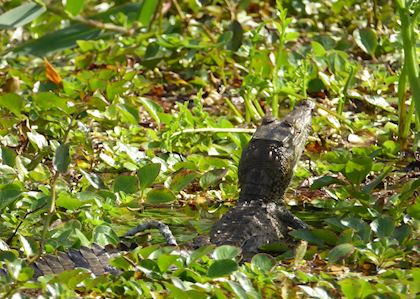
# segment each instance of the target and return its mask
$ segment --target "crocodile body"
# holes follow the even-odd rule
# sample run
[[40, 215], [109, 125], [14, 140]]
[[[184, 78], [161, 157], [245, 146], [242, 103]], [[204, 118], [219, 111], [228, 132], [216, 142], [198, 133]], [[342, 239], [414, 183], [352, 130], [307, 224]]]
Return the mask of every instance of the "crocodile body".
[[257, 253], [261, 246], [277, 241], [286, 237], [289, 227], [297, 229], [307, 228], [306, 224], [294, 215], [284, 206], [283, 199], [284, 194], [292, 178], [295, 165], [298, 161], [303, 150], [311, 127], [311, 114], [314, 107], [313, 103], [309, 101], [303, 101], [290, 113], [280, 121], [269, 117], [265, 118], [261, 126], [257, 128], [248, 146], [243, 152], [239, 166], [238, 174], [241, 191], [237, 205], [225, 214], [213, 227], [210, 233], [210, 242], [216, 245], [229, 244], [241, 247], [245, 258]]
[[[256, 253], [261, 246], [285, 238], [288, 228], [306, 228], [306, 224], [292, 214], [283, 204], [283, 196], [291, 180], [293, 173], [293, 169], [303, 151], [306, 140], [310, 130], [313, 103], [304, 101], [281, 121], [266, 117], [261, 126], [257, 129], [248, 146], [243, 152], [240, 163], [238, 174], [241, 190], [238, 204], [224, 215], [213, 227], [210, 233], [210, 242], [216, 245], [228, 244], [235, 245], [242, 248], [244, 257], [249, 257]], [[78, 267], [86, 268], [96, 275], [101, 275], [105, 273], [118, 274], [119, 270], [109, 266], [109, 260], [122, 252], [123, 248], [106, 248], [93, 244], [91, 248], [83, 247], [65, 252], [59, 252], [54, 255], [48, 254], [41, 257], [30, 266], [34, 269], [34, 278], [45, 275], [58, 273]], [[126, 235], [133, 235], [137, 232], [152, 228], [158, 228], [167, 241], [167, 245], [176, 245], [176, 241], [167, 226], [157, 221], [151, 221], [129, 231]], [[0, 274], [5, 274], [5, 270], [0, 268]]]

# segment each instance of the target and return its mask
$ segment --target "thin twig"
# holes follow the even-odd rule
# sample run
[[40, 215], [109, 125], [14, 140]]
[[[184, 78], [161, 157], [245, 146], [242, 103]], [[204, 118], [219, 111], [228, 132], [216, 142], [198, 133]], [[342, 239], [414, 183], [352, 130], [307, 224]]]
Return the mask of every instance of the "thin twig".
[[135, 28], [131, 28], [129, 29], [110, 23], [105, 23], [98, 21], [90, 19], [88, 19], [80, 15], [76, 16], [73, 16], [54, 6], [50, 5], [46, 5], [46, 9], [50, 12], [54, 14], [58, 15], [69, 20], [84, 24], [88, 26], [97, 28], [99, 29], [112, 31], [131, 36], [135, 33]]
[[185, 21], [186, 18], [177, 0], [172, 0], [172, 2], [174, 5], [182, 21]]
[[14, 237], [17, 233], [20, 227], [23, 223], [27, 216], [38, 211], [46, 206], [46, 204], [45, 204], [36, 209], [25, 213], [25, 215], [24, 215], [15, 229], [13, 233], [6, 241], [6, 242], [9, 246]]

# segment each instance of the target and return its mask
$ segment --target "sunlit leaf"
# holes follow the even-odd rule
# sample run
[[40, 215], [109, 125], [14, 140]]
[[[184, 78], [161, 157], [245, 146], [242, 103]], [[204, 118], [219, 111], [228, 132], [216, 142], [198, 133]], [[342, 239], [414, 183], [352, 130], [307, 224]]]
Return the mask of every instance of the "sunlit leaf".
[[3, 107], [7, 109], [11, 112], [18, 117], [19, 117], [23, 114], [21, 114], [24, 102], [22, 98], [18, 95], [14, 93], [9, 93], [1, 95], [0, 96], [0, 107]]
[[58, 146], [55, 152], [53, 163], [54, 167], [58, 172], [62, 173], [66, 172], [71, 161], [70, 156], [70, 146], [67, 144], [63, 144], [59, 146]]
[[238, 269], [238, 266], [236, 262], [230, 259], [224, 259], [226, 260], [221, 259], [214, 262], [209, 268], [207, 274], [208, 277], [213, 278], [225, 276], [230, 274]]
[[378, 39], [376, 33], [373, 29], [368, 28], [364, 28], [364, 29], [354, 31], [353, 36], [357, 44], [362, 50], [371, 55], [374, 56], [378, 43]]
[[100, 176], [94, 173], [89, 173], [81, 169], [80, 170], [80, 171], [85, 177], [92, 186], [93, 187], [96, 189], [104, 189], [105, 187], [105, 185]]
[[58, 196], [58, 197], [56, 202], [57, 206], [62, 207], [69, 210], [74, 210], [80, 207], [83, 203], [82, 201], [81, 201], [77, 198], [66, 192], [61, 192]]
[[140, 188], [143, 190], [146, 188], [150, 187], [158, 176], [160, 172], [161, 166], [161, 164], [157, 163], [149, 163], [141, 168], [137, 171], [137, 175], [139, 179], [140, 184]]
[[227, 169], [214, 169], [205, 173], [200, 179], [200, 186], [204, 189], [206, 189], [210, 187], [215, 185], [217, 183], [226, 175], [227, 171]]
[[35, 255], [36, 253], [36, 247], [34, 242], [31, 242], [31, 241], [20, 234], [19, 235], [19, 239], [21, 243], [23, 248], [23, 252], [25, 253], [26, 257], [31, 257]]
[[394, 221], [391, 217], [387, 216], [383, 216], [374, 220], [370, 225], [372, 229], [372, 231], [376, 232], [377, 236], [380, 237], [388, 237], [392, 235], [394, 231], [395, 228]]
[[171, 189], [177, 192], [181, 191], [198, 177], [198, 174], [194, 172], [188, 171], [182, 171], [178, 173], [177, 173], [171, 182]]
[[223, 245], [219, 247], [218, 247], [214, 250], [213, 255], [214, 259], [218, 260], [233, 259], [237, 257], [241, 253], [241, 249], [237, 247], [229, 245]]
[[334, 263], [342, 259], [344, 259], [352, 255], [355, 249], [354, 245], [347, 243], [343, 244], [338, 245], [331, 250], [328, 255], [329, 261], [332, 263]]
[[3, 146], [1, 148], [1, 156], [3, 163], [3, 164], [7, 165], [11, 167], [14, 167], [16, 162], [16, 152], [7, 147]]
[[270, 255], [264, 254], [258, 254], [254, 256], [251, 261], [251, 265], [252, 267], [264, 272], [269, 271], [272, 269], [275, 264], [275, 260]]
[[315, 180], [312, 184], [310, 188], [313, 190], [320, 189], [320, 188], [334, 184], [342, 184], [344, 183], [340, 180], [338, 178], [326, 175], [327, 176], [324, 176]]
[[157, 204], [168, 203], [174, 201], [176, 198], [174, 194], [169, 189], [163, 188], [165, 189], [154, 189], [148, 192], [147, 194], [147, 198], [146, 202], [152, 204]]
[[98, 244], [102, 246], [105, 246], [109, 244], [116, 245], [117, 245], [118, 241], [119, 241], [118, 237], [111, 227], [107, 225], [100, 225], [96, 227], [95, 228], [93, 232], [93, 241]]
[[141, 7], [139, 14], [138, 21], [144, 26], [149, 26], [150, 23], [156, 13], [157, 9], [159, 5], [159, 1], [151, 0], [144, 0]]
[[32, 143], [38, 150], [42, 150], [48, 146], [48, 142], [46, 138], [42, 135], [35, 131], [33, 131], [27, 133], [28, 138]]
[[74, 16], [78, 15], [82, 10], [85, 3], [85, 1], [83, 0], [66, 0], [65, 10]]
[[136, 177], [123, 175], [124, 176], [118, 176], [115, 180], [113, 186], [114, 193], [115, 192], [124, 192], [128, 194], [132, 194], [138, 191], [138, 183]]
[[160, 122], [159, 112], [161, 112], [163, 111], [161, 107], [155, 103], [153, 101], [143, 97], [140, 97], [139, 99], [141, 103], [153, 119], [154, 119], [158, 126], [159, 126], [161, 121]]
[[6, 12], [0, 15], [0, 29], [5, 29], [16, 28], [21, 27], [35, 19], [46, 11], [45, 7], [33, 2], [27, 2]]

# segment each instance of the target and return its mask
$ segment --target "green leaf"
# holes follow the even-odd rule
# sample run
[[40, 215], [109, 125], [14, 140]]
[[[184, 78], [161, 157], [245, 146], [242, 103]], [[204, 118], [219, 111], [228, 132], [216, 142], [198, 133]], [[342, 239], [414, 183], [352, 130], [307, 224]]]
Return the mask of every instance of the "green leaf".
[[313, 244], [319, 245], [323, 245], [324, 243], [324, 241], [320, 239], [312, 232], [308, 230], [294, 230], [289, 233], [289, 234], [298, 239], [304, 240], [309, 242]]
[[152, 204], [157, 204], [168, 203], [173, 201], [177, 199], [176, 198], [174, 194], [168, 189], [165, 188], [161, 189], [154, 189], [148, 192], [147, 194], [147, 198], [146, 202]]
[[132, 194], [138, 191], [138, 183], [136, 177], [130, 176], [120, 176], [115, 179], [113, 186], [113, 191], [116, 192], [123, 192], [127, 194]]
[[[35, 40], [32, 40], [20, 45], [13, 49], [13, 52], [21, 54], [29, 54], [43, 57], [48, 54], [77, 46], [77, 40], [91, 40], [100, 37], [112, 36], [116, 33], [108, 31], [105, 31], [82, 24], [75, 24], [45, 35]], [[111, 22], [111, 16], [114, 16], [120, 13], [127, 15], [128, 20], [134, 20], [141, 4], [135, 3], [130, 3], [112, 8], [105, 12], [89, 17], [90, 19], [97, 20], [104, 22]]]
[[237, 247], [229, 245], [223, 245], [221, 246], [216, 248], [213, 253], [213, 258], [217, 260], [233, 259], [239, 255], [240, 255], [241, 251], [241, 249]]
[[12, 167], [14, 167], [16, 163], [16, 155], [15, 151], [12, 150], [7, 147], [3, 146], [1, 148], [2, 153], [1, 157], [2, 157], [3, 164]]
[[170, 186], [173, 191], [178, 192], [182, 190], [197, 178], [198, 174], [194, 172], [188, 172], [182, 171], [178, 173], [177, 173], [173, 179], [172, 178], [171, 184]]
[[356, 185], [360, 185], [365, 179], [367, 175], [368, 175], [372, 168], [372, 164], [373, 164], [372, 160], [370, 157], [364, 156], [365, 157], [359, 156], [361, 157], [353, 157], [353, 159], [347, 162], [344, 170], [344, 174], [348, 180], [352, 183]]
[[189, 265], [197, 260], [211, 252], [214, 248], [214, 245], [208, 245], [199, 248], [193, 251], [187, 258], [187, 264]]
[[227, 171], [227, 169], [214, 169], [205, 173], [200, 179], [200, 186], [204, 189], [206, 189], [210, 187], [215, 185], [226, 175]]
[[170, 266], [175, 263], [175, 262], [179, 257], [175, 255], [165, 254], [163, 254], [158, 257], [157, 262], [158, 265], [161, 273], [163, 273], [167, 271], [169, 267]]
[[58, 196], [56, 204], [57, 204], [57, 206], [70, 210], [74, 210], [80, 207], [83, 203], [82, 201], [77, 198], [66, 192], [61, 192]]
[[100, 225], [96, 227], [95, 228], [93, 232], [93, 241], [98, 244], [102, 246], [105, 246], [110, 244], [114, 245], [118, 245], [119, 239], [115, 232], [114, 232], [110, 226], [104, 225]]
[[141, 7], [139, 14], [138, 20], [142, 25], [146, 27], [149, 26], [149, 25], [155, 14], [158, 6], [159, 5], [159, 1], [153, 0], [144, 0]]
[[0, 16], [0, 30], [5, 29], [16, 28], [21, 27], [35, 19], [46, 11], [45, 7], [42, 6], [36, 3], [31, 2], [27, 2], [6, 12]]
[[23, 248], [23, 252], [25, 253], [26, 257], [31, 257], [36, 255], [36, 247], [34, 243], [27, 239], [23, 236], [19, 234], [19, 239], [21, 243]]
[[161, 121], [159, 115], [160, 112], [163, 112], [163, 110], [161, 106], [149, 99], [142, 97], [139, 98], [139, 99], [141, 103], [149, 114], [154, 119], [158, 126], [160, 126]]
[[70, 147], [68, 144], [64, 144], [57, 147], [54, 157], [53, 162], [54, 167], [58, 172], [62, 173], [66, 172], [71, 161], [69, 151]]
[[410, 206], [407, 210], [408, 214], [412, 217], [417, 220], [420, 220], [420, 199], [418, 196], [416, 203]]
[[141, 168], [137, 171], [137, 175], [139, 179], [140, 187], [141, 191], [151, 186], [160, 173], [161, 165], [160, 163], [149, 163]]
[[392, 235], [394, 231], [395, 228], [394, 221], [391, 217], [387, 216], [382, 216], [382, 217], [375, 219], [370, 225], [371, 229], [376, 233], [378, 237], [388, 237]]
[[348, 278], [338, 281], [338, 283], [340, 286], [342, 291], [345, 296], [346, 299], [368, 298], [369, 295], [374, 293], [376, 292], [369, 283], [369, 282], [364, 279], [358, 279], [354, 277], [350, 278]]
[[257, 269], [263, 272], [265, 272], [269, 271], [274, 267], [275, 263], [275, 261], [271, 255], [260, 253], [252, 257], [251, 264], [251, 266], [255, 269]]
[[335, 245], [338, 239], [338, 238], [334, 232], [330, 230], [324, 229], [315, 229], [311, 232], [315, 235], [314, 236], [322, 240], [326, 243], [330, 245]]
[[36, 107], [43, 111], [54, 110], [52, 109], [57, 109], [67, 114], [68, 114], [73, 110], [66, 104], [68, 104], [68, 100], [64, 98], [59, 97], [59, 96], [52, 92], [39, 92], [33, 96], [34, 103], [36, 104]]
[[330, 176], [326, 175], [327, 176], [324, 176], [315, 180], [312, 184], [310, 188], [312, 190], [320, 189], [320, 188], [334, 184], [343, 184], [343, 182], [335, 177]]
[[334, 263], [342, 259], [344, 259], [352, 255], [355, 249], [355, 248], [352, 244], [348, 243], [346, 243], [338, 245], [331, 250], [328, 255], [329, 261], [329, 262]]
[[34, 130], [31, 132], [27, 132], [28, 139], [29, 139], [36, 149], [41, 150], [42, 150], [48, 146], [48, 142], [46, 138], [41, 134], [40, 134]]
[[23, 106], [24, 102], [22, 98], [18, 95], [14, 93], [6, 93], [8, 94], [0, 95], [0, 107], [6, 108], [16, 116], [19, 117], [22, 115], [21, 113]]
[[354, 36], [357, 45], [365, 52], [373, 56], [374, 56], [376, 49], [378, 45], [378, 38], [375, 31], [369, 28], [365, 28], [360, 30], [355, 30], [353, 33], [353, 38]]
[[228, 49], [232, 51], [236, 51], [241, 47], [243, 39], [243, 33], [244, 31], [240, 23], [236, 20], [233, 20], [229, 27], [233, 34], [232, 33], [232, 37], [228, 45]]
[[105, 189], [105, 185], [101, 178], [97, 174], [93, 173], [88, 173], [85, 171], [81, 169], [80, 170], [80, 171], [85, 177], [91, 185], [93, 187], [96, 189]]
[[376, 178], [368, 184], [364, 186], [363, 191], [363, 192], [367, 193], [371, 193], [374, 189], [375, 188], [382, 182], [385, 177], [387, 177], [390, 172], [391, 172], [392, 168], [391, 166], [386, 166]]
[[78, 15], [82, 10], [85, 2], [84, 0], [66, 0], [65, 10], [74, 16]]
[[0, 187], [0, 211], [6, 207], [7, 207], [17, 199], [19, 198], [22, 192], [21, 193], [21, 188], [16, 184], [9, 184]]
[[154, 260], [148, 259], [144, 259], [139, 262], [139, 267], [142, 271], [148, 275], [152, 274], [153, 273], [157, 274], [160, 273], [160, 269], [158, 265]]
[[222, 277], [230, 274], [238, 269], [238, 264], [234, 261], [230, 259], [222, 259], [214, 262], [209, 268], [207, 274], [208, 277], [213, 278]]

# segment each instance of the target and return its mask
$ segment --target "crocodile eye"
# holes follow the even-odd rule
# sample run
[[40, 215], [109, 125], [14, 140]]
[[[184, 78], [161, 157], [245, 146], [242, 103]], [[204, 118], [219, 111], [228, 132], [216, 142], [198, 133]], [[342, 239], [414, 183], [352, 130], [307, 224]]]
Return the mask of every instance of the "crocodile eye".
[[271, 123], [275, 121], [275, 118], [274, 117], [270, 115], [266, 115], [263, 119], [262, 121], [262, 125], [265, 125]]
[[294, 124], [290, 121], [286, 120], [284, 121], [283, 121], [282, 125], [285, 127], [294, 127]]

